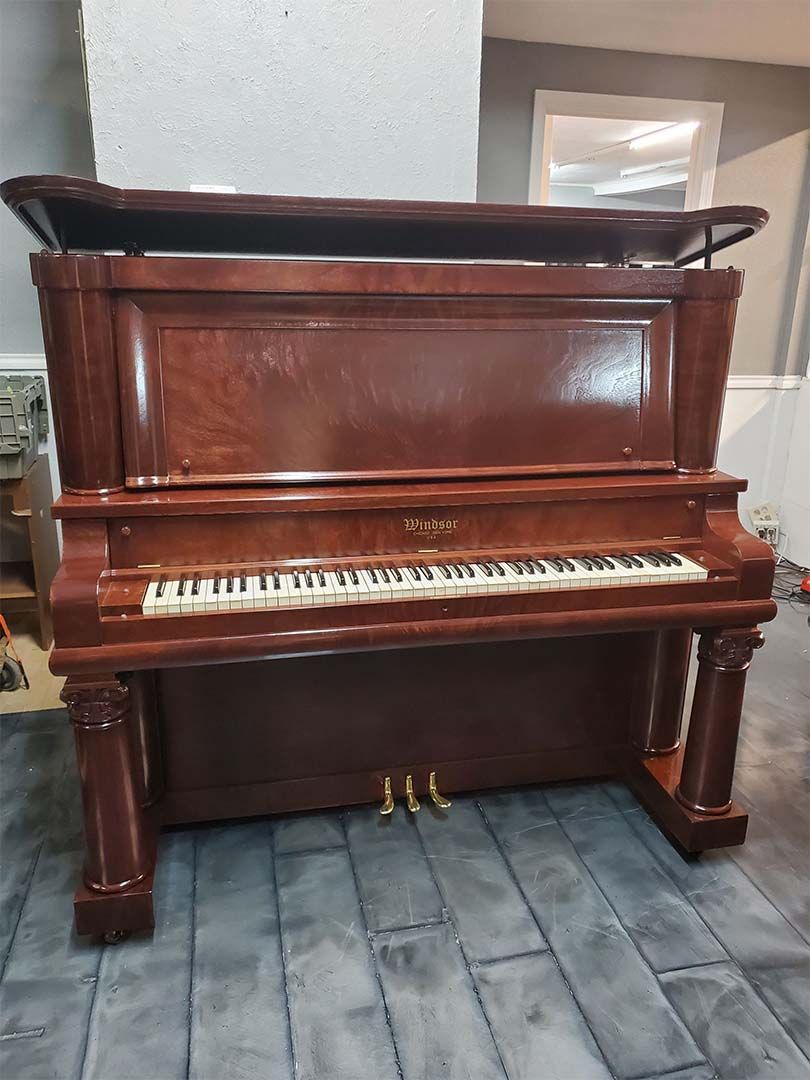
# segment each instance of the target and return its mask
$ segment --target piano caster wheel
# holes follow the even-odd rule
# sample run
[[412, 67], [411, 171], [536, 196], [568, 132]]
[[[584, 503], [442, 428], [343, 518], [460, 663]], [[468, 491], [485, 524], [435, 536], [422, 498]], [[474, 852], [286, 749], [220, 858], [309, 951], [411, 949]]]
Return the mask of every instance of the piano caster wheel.
[[434, 804], [441, 809], [451, 808], [452, 802], [439, 793], [437, 787], [436, 772], [431, 772], [429, 778], [429, 794]]
[[406, 777], [405, 790], [407, 807], [410, 812], [413, 813], [417, 812], [420, 808], [420, 804], [414, 793], [413, 784], [413, 777], [409, 773]]
[[102, 937], [105, 944], [112, 945], [116, 945], [121, 943], [128, 939], [130, 935], [130, 931], [117, 929], [115, 930], [109, 930], [103, 933]]
[[384, 799], [380, 809], [380, 815], [389, 815], [393, 812], [395, 803], [392, 793], [391, 777], [385, 777], [384, 782]]

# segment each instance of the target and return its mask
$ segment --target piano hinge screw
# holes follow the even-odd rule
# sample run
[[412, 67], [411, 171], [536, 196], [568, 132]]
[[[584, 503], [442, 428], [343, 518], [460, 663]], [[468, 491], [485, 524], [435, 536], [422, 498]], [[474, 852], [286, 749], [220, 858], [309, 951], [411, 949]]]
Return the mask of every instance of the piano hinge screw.
[[125, 537], [129, 537], [131, 534], [131, 528], [127, 525], [123, 525], [120, 530], [121, 536]]
[[182, 460], [181, 465], [183, 472], [188, 473], [190, 470], [191, 465], [190, 460], [187, 458]]
[[626, 457], [630, 457], [633, 452], [633, 447], [626, 447], [622, 449], [622, 454]]
[[694, 510], [697, 504], [695, 500], [690, 499], [686, 503], [686, 508], [689, 510]]

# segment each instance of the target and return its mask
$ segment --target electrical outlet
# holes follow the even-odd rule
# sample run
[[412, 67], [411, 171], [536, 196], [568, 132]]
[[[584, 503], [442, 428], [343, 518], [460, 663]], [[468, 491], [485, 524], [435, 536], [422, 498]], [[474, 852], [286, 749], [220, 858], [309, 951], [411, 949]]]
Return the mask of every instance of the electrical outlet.
[[780, 527], [777, 509], [771, 504], [766, 503], [749, 509], [748, 513], [751, 521], [754, 534], [776, 549], [779, 543]]

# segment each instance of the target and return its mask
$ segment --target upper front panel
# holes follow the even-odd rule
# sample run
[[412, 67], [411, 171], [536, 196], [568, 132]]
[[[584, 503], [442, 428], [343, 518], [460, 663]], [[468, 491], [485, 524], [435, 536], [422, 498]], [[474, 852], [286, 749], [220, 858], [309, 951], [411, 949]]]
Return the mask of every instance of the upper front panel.
[[672, 303], [653, 301], [381, 298], [131, 293], [117, 300], [118, 355], [127, 486], [140, 488], [173, 485], [573, 473], [673, 468], [672, 404]]

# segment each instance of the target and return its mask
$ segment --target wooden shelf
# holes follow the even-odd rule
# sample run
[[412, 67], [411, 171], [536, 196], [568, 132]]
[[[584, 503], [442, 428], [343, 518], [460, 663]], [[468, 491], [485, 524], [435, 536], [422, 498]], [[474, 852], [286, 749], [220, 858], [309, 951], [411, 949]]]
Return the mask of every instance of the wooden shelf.
[[34, 583], [34, 571], [32, 562], [5, 562], [0, 565], [0, 602], [6, 600], [35, 599], [37, 595]]

